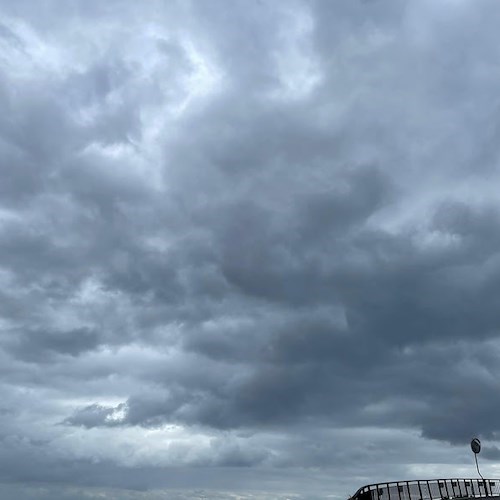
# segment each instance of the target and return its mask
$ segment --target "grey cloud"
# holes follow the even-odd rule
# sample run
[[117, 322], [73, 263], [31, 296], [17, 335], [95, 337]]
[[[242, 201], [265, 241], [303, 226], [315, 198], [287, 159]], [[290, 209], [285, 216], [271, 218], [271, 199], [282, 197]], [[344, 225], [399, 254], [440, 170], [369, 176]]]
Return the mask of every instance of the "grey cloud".
[[[452, 287], [445, 282], [446, 292], [440, 295], [447, 298], [438, 317], [430, 302], [428, 308], [417, 305], [436, 287], [435, 274], [448, 273], [448, 263], [444, 256], [431, 251], [428, 260], [407, 242], [396, 242], [386, 237], [379, 240], [378, 251], [386, 250], [395, 264], [376, 271], [376, 260], [367, 274], [344, 275], [339, 283], [359, 284], [346, 294], [341, 286], [333, 297], [346, 308], [346, 324], [330, 319], [317, 320], [317, 313], [298, 323], [296, 319], [267, 334], [271, 343], [261, 347], [260, 358], [270, 365], [262, 365], [241, 383], [224, 388], [202, 387], [199, 393], [177, 391], [174, 399], [148, 401], [135, 397], [128, 401], [126, 416], [122, 424], [153, 426], [172, 421], [226, 428], [289, 422], [306, 417], [330, 415], [341, 422], [353, 418], [350, 412], [388, 398], [386, 412], [358, 417], [364, 423], [415, 425], [421, 428], [426, 436], [461, 442], [479, 431], [491, 437], [494, 423], [487, 417], [495, 413], [496, 403], [484, 404], [492, 390], [483, 380], [474, 378], [472, 374], [458, 372], [456, 366], [468, 362], [467, 344], [460, 350], [446, 350], [446, 339], [467, 339], [471, 329], [484, 338], [495, 337], [496, 315], [483, 313], [491, 306], [484, 300], [474, 308], [478, 317], [460, 305], [467, 290], [477, 296], [476, 284], [469, 280], [466, 288]], [[241, 349], [236, 359], [245, 360], [245, 343], [230, 337], [221, 337], [218, 348], [210, 347], [211, 334], [205, 342], [201, 331], [185, 345], [209, 356], [224, 359], [224, 344], [228, 350], [226, 356]], [[400, 363], [402, 353], [408, 347], [411, 353], [403, 358], [413, 369], [428, 374], [418, 379]], [[411, 291], [410, 309], [402, 302], [411, 284], [418, 284], [425, 293], [418, 294], [419, 288]], [[463, 397], [461, 391], [468, 383], [473, 399]], [[423, 341], [424, 349], [412, 355], [411, 348]], [[467, 261], [467, 248], [453, 258]], [[416, 407], [409, 402], [409, 395], [422, 403]], [[446, 324], [457, 324], [456, 328], [442, 330]], [[441, 401], [444, 393], [447, 403], [444, 407]], [[441, 362], [449, 356], [454, 362]], [[327, 294], [315, 300], [327, 300]], [[390, 396], [386, 396], [388, 387], [392, 387]], [[252, 328], [247, 327], [248, 335], [252, 335]], [[457, 398], [451, 397], [458, 390]], [[263, 328], [257, 323], [254, 328]], [[97, 421], [92, 425], [104, 424]]]
[[115, 407], [108, 408], [97, 404], [93, 404], [79, 410], [72, 416], [67, 418], [63, 423], [70, 425], [82, 426], [87, 428], [91, 428], [100, 425], [110, 425], [108, 426], [116, 425], [116, 419], [111, 418], [115, 413], [120, 411], [123, 407], [123, 405], [119, 405]]
[[84, 352], [95, 349], [100, 341], [100, 336], [97, 332], [84, 328], [63, 332], [58, 332], [38, 330], [15, 332], [10, 332], [9, 335], [13, 340], [12, 344], [7, 348], [16, 356], [24, 360], [37, 362], [48, 361], [53, 354], [64, 354], [72, 356], [76, 356]]
[[[339, 476], [386, 480], [393, 470], [406, 477], [432, 461], [427, 445], [444, 466], [464, 467], [463, 445], [475, 434], [491, 442], [485, 456], [494, 460], [498, 446], [497, 401], [499, 315], [496, 300], [499, 288], [496, 111], [499, 7], [493, 2], [438, 3], [425, 0], [397, 2], [212, 2], [139, 5], [132, 2], [0, 2], [4, 17], [0, 35], [0, 103], [5, 111], [0, 119], [0, 278], [1, 439], [13, 450], [12, 461], [2, 454], [4, 483], [65, 482], [78, 488], [161, 488], [161, 464], [187, 466], [182, 489], [193, 476], [217, 489], [232, 473], [215, 469], [232, 465], [257, 476], [288, 474], [289, 467], [334, 467]], [[380, 448], [391, 447], [385, 463]], [[150, 435], [166, 446], [151, 446]]]

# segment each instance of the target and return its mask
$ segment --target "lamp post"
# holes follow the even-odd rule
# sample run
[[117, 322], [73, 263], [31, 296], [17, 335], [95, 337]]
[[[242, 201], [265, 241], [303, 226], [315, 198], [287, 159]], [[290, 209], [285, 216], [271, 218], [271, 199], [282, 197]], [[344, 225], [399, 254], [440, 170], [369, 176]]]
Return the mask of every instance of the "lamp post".
[[474, 437], [471, 441], [471, 450], [473, 451], [476, 465], [477, 471], [483, 482], [485, 490], [485, 493], [488, 494], [487, 486], [486, 482], [480, 472], [478, 464], [477, 455], [480, 453], [481, 449], [481, 443], [479, 439]]

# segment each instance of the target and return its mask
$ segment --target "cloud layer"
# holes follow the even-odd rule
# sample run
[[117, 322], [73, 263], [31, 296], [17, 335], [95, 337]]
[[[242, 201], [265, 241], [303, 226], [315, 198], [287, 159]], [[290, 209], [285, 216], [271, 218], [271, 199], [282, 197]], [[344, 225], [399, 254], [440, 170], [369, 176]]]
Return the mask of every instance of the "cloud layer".
[[403, 1], [199, 2], [11, 2], [1, 0], [0, 51], [0, 364], [0, 479], [15, 498], [57, 498], [81, 498], [82, 491], [111, 498], [155, 498], [154, 489], [170, 488], [169, 494], [218, 498], [240, 490], [264, 499], [294, 493], [306, 499], [348, 495], [364, 482], [430, 475], [472, 475], [466, 444], [474, 434], [488, 441], [485, 458], [498, 458], [500, 283], [498, 167], [499, 5], [492, 0]]

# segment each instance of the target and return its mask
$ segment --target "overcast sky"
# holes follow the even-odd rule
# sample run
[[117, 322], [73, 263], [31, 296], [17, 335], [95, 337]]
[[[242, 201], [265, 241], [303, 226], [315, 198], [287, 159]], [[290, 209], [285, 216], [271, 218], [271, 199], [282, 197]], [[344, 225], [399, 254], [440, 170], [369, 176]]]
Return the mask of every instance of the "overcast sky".
[[500, 2], [496, 0], [181, 0], [177, 1], [59, 0], [0, 0], [0, 497], [11, 500], [143, 499], [343, 499], [367, 482], [476, 474], [468, 444], [475, 434], [483, 440], [482, 475], [500, 476], [500, 73]]

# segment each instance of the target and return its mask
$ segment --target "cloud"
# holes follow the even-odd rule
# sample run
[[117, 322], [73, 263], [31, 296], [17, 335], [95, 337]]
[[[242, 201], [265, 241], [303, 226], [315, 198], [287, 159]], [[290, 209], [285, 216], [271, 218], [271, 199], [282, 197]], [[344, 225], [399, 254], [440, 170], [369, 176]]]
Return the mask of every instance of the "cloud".
[[[444, 470], [468, 471], [467, 442], [476, 434], [488, 442], [485, 457], [494, 461], [497, 442], [499, 327], [496, 298], [499, 287], [497, 169], [498, 8], [496, 2], [406, 2], [355, 1], [341, 4], [320, 1], [179, 3], [140, 5], [130, 2], [0, 2], [0, 103], [5, 111], [0, 119], [0, 336], [2, 476], [5, 488], [24, 488], [17, 498], [44, 498], [53, 493], [32, 485], [42, 481], [64, 485], [60, 498], [71, 498], [95, 488], [111, 499], [120, 488], [136, 489], [135, 498], [153, 498], [162, 489], [208, 488], [225, 494], [264, 481], [263, 498], [287, 492], [320, 497], [329, 488], [344, 497], [363, 483], [421, 474], [440, 475], [436, 463]], [[322, 486], [293, 480], [314, 469]], [[176, 467], [184, 469], [182, 481], [174, 482]], [[165, 467], [169, 481], [159, 479]]]

